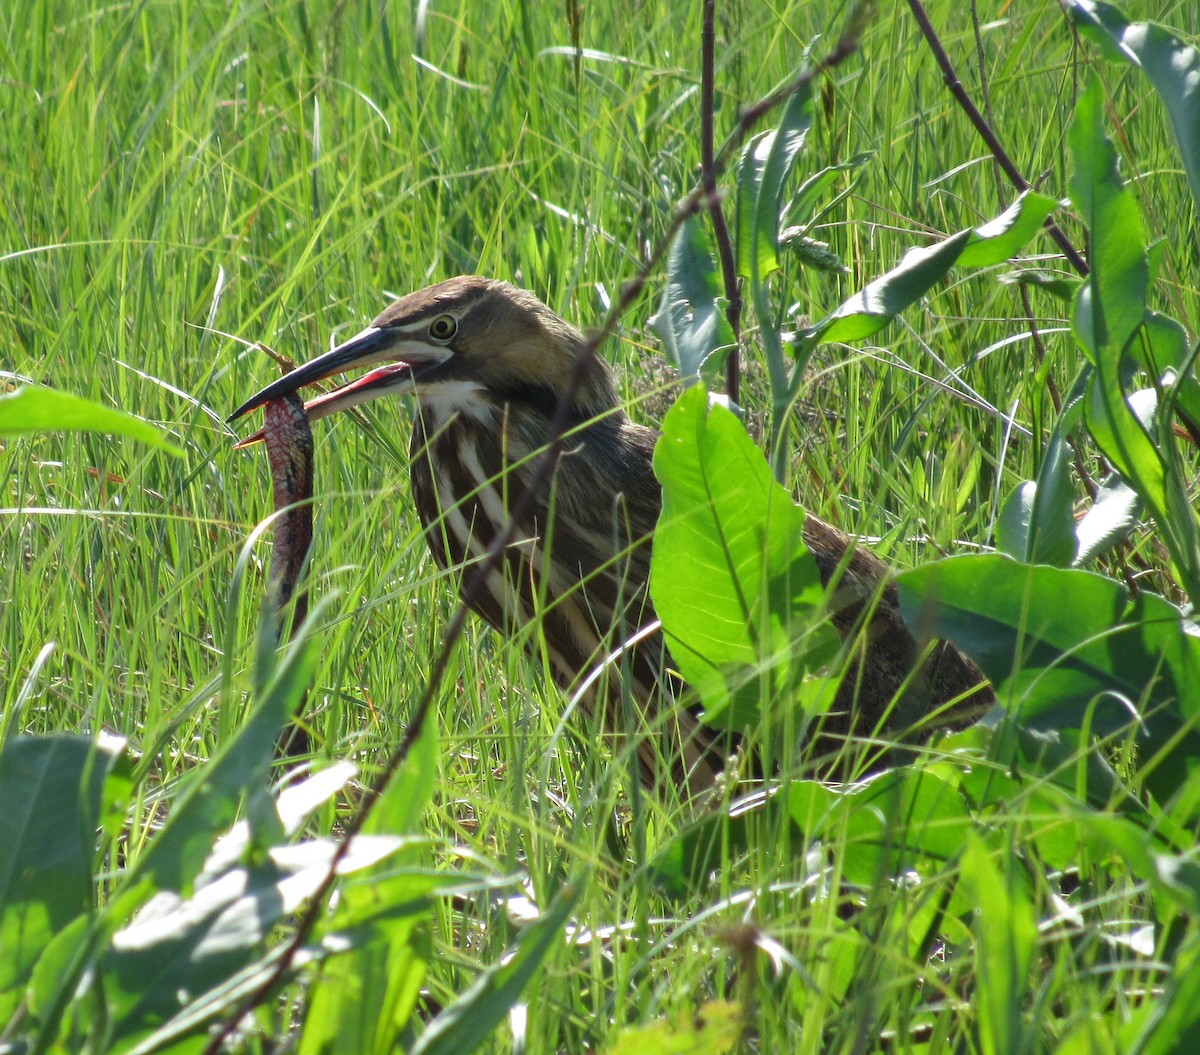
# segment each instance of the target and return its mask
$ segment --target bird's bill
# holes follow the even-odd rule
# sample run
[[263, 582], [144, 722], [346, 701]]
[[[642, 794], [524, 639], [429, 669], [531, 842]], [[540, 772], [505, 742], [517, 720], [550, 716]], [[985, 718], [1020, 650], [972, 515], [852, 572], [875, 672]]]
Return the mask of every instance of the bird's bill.
[[[414, 369], [439, 363], [449, 356], [447, 351], [396, 339], [397, 335], [379, 327], [369, 327], [327, 353], [296, 369], [262, 389], [234, 411], [226, 421], [232, 422], [270, 401], [292, 393], [305, 386], [352, 369], [368, 366], [387, 359], [389, 363], [308, 402], [304, 405], [309, 418], [313, 420], [377, 398], [386, 391], [411, 389]], [[238, 447], [247, 446], [263, 438], [260, 431], [239, 442]]]
[[[402, 392], [412, 389], [412, 364], [398, 363], [381, 367], [332, 391], [313, 398], [304, 404], [304, 409], [309, 421], [317, 420], [353, 406], [368, 402], [398, 388]], [[236, 442], [233, 449], [239, 449], [253, 445], [266, 439], [263, 428]], [[280, 396], [273, 394], [266, 397], [267, 402]], [[285, 381], [293, 375], [280, 379]], [[273, 385], [263, 391], [270, 391]]]

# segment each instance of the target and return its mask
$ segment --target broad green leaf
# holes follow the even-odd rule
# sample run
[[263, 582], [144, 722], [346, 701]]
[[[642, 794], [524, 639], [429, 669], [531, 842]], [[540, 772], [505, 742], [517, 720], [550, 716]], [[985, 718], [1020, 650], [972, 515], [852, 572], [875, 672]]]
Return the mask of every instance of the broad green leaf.
[[[1010, 812], [1018, 801], [1021, 809], [1012, 813], [1013, 821], [1024, 828], [1016, 837], [1036, 848], [1043, 864], [1057, 870], [1077, 866], [1082, 859], [1105, 860], [1114, 850], [1123, 856], [1132, 875], [1147, 882], [1154, 881], [1155, 869], [1150, 850], [1161, 853], [1194, 843], [1193, 835], [1157, 809], [1151, 811], [1124, 774], [1116, 771], [1104, 752], [1097, 751], [1091, 737], [1080, 730], [1061, 729], [1033, 730], [1016, 723], [984, 722], [941, 739], [938, 746], [949, 755], [988, 759], [986, 764], [973, 764], [956, 771], [957, 783], [973, 817]], [[1200, 791], [1200, 780], [1189, 779]]]
[[1078, 1018], [1066, 1028], [1061, 1038], [1055, 1041], [1055, 1055], [1126, 1055], [1143, 1049], [1135, 1048], [1135, 1039], [1147, 1020], [1153, 1016], [1154, 1006], [1150, 1000], [1137, 1006], [1102, 1012], [1094, 1012]]
[[1156, 517], [1165, 517], [1167, 478], [1162, 458], [1149, 433], [1148, 423], [1152, 422], [1157, 405], [1157, 394], [1152, 390], [1128, 394], [1123, 392], [1117, 379], [1110, 373], [1102, 378], [1098, 372], [1091, 377], [1084, 406], [1086, 424], [1094, 440], [1116, 469], [1134, 488]]
[[[339, 949], [341, 954], [326, 961], [310, 986], [308, 1010], [299, 1050], [302, 1055], [396, 1050], [402, 1034], [408, 1030], [432, 954], [429, 927], [432, 911], [432, 895], [441, 887], [465, 881], [464, 873], [397, 872], [397, 862], [391, 861], [341, 884], [336, 912], [317, 929], [321, 944]], [[437, 778], [438, 760], [436, 722], [430, 715], [403, 765], [375, 805], [364, 827], [366, 831], [408, 837], [414, 851], [426, 843], [417, 834]]]
[[[786, 816], [808, 845], [841, 845], [848, 848], [840, 867], [844, 880], [871, 889], [883, 876], [896, 880], [915, 869], [919, 872], [939, 869], [961, 848], [962, 834], [971, 821], [964, 798], [954, 782], [925, 767], [912, 766], [888, 770], [865, 781], [838, 786], [811, 780], [792, 780], [776, 795], [765, 795], [755, 801], [740, 804], [736, 816], [704, 816], [677, 832], [651, 863], [655, 881], [675, 898], [694, 894], [722, 864], [739, 857], [748, 847], [762, 845], [765, 832], [779, 832], [781, 817]], [[819, 854], [813, 866], [819, 870], [826, 866]], [[781, 845], [779, 835], [774, 835], [773, 845]]]
[[810, 781], [794, 781], [787, 790], [792, 819], [808, 838], [848, 847], [841, 867], [846, 880], [869, 888], [885, 877], [897, 880], [909, 871], [925, 872], [931, 866], [938, 869], [958, 852], [970, 821], [965, 802], [956, 785], [925, 767], [911, 766], [889, 770], [863, 782], [846, 786], [843, 791], [827, 794], [825, 787]]
[[1106, 357], [1121, 357], [1128, 342], [1143, 321], [1149, 276], [1142, 222], [1138, 207], [1118, 174], [1116, 153], [1104, 132], [1102, 99], [1099, 84], [1095, 79], [1080, 97], [1068, 135], [1073, 165], [1070, 185], [1071, 201], [1091, 232], [1090, 273], [1077, 301], [1075, 327], [1077, 335], [1094, 364], [1102, 366]]
[[959, 267], [985, 267], [998, 264], [1017, 255], [1042, 228], [1046, 220], [1058, 205], [1052, 198], [1027, 189], [998, 217], [975, 229], [957, 261]]
[[800, 335], [802, 341], [850, 341], [866, 338], [879, 331], [904, 310], [918, 301], [958, 263], [974, 266], [986, 266], [1009, 258], [1019, 252], [1038, 231], [1055, 205], [1050, 199], [1030, 191], [1023, 194], [1000, 216], [979, 228], [963, 230], [932, 246], [910, 249], [897, 267], [869, 284], [825, 318], [807, 329]]
[[1037, 490], [1036, 481], [1024, 481], [1013, 490], [1002, 505], [996, 525], [996, 546], [998, 550], [1019, 561], [1028, 562], [1032, 535], [1031, 526], [1033, 521]]
[[0, 841], [0, 971], [0, 1024], [5, 1023], [21, 1001], [23, 987], [51, 939], [72, 921], [92, 910], [95, 884], [94, 859], [105, 783], [122, 755], [116, 741], [99, 742], [91, 738], [57, 735], [46, 737], [13, 737], [0, 750]]
[[756, 715], [759, 698], [785, 698], [809, 664], [826, 661], [836, 654], [836, 634], [825, 625], [805, 642], [801, 637], [820, 623], [823, 590], [817, 568], [802, 539], [805, 514], [773, 478], [763, 456], [734, 415], [722, 406], [709, 407], [705, 391], [696, 386], [684, 392], [668, 415], [655, 454], [654, 467], [664, 491], [663, 509], [656, 534], [651, 573], [651, 591], [674, 659], [684, 676], [699, 692], [709, 717], [722, 713], [738, 695], [747, 715]]
[[1168, 750], [1158, 767], [1159, 791], [1165, 794], [1186, 775], [1177, 769], [1200, 739], [1188, 726], [1200, 707], [1200, 637], [1192, 635], [1178, 610], [1160, 597], [1144, 592], [1132, 597], [1122, 584], [1090, 572], [1020, 564], [998, 555], [952, 557], [897, 575], [902, 613], [910, 625], [950, 640], [976, 660], [995, 685], [1002, 701], [1009, 701], [1022, 725], [1037, 729], [1078, 729], [1087, 726], [1100, 735], [1134, 733], [1144, 759]]
[[1100, 486], [1095, 500], [1076, 526], [1078, 550], [1074, 564], [1081, 565], [1109, 551], [1114, 545], [1128, 537], [1137, 525], [1141, 506], [1136, 492], [1125, 483], [1121, 477], [1113, 475]]
[[812, 119], [812, 86], [806, 86], [790, 98], [777, 128], [754, 138], [746, 148], [738, 171], [737, 248], [739, 276], [757, 283], [764, 282], [778, 267], [777, 249], [780, 218], [783, 207], [783, 188], [811, 127]]
[[163, 438], [159, 429], [142, 419], [65, 392], [37, 386], [22, 386], [10, 394], [0, 396], [0, 435], [14, 435], [71, 431], [93, 431], [126, 436], [180, 457], [185, 454], [182, 449]]
[[785, 183], [811, 126], [812, 118], [812, 98], [810, 84], [790, 98], [777, 128], [751, 140], [743, 154], [738, 173], [736, 241], [738, 275], [747, 279], [748, 300], [758, 325], [762, 358], [767, 368], [772, 404], [768, 446], [774, 457], [782, 458], [781, 431], [792, 397], [783, 342], [768, 290], [768, 279], [778, 268], [779, 226], [785, 203], [783, 197]]
[[432, 956], [430, 928], [434, 895], [451, 888], [461, 889], [465, 878], [462, 872], [422, 872], [380, 868], [346, 881], [340, 886], [336, 912], [319, 926], [317, 935], [324, 947], [338, 950], [326, 960], [310, 984], [306, 1018], [299, 1047], [301, 1055], [312, 1055], [395, 1050], [402, 1034], [411, 1028], [413, 1014]]
[[1092, 233], [1091, 271], [1076, 299], [1072, 322], [1074, 334], [1095, 368], [1084, 412], [1094, 437], [1125, 478], [1135, 487], [1157, 516], [1165, 510], [1165, 485], [1163, 468], [1152, 441], [1141, 422], [1130, 411], [1122, 385], [1125, 349], [1145, 317], [1145, 299], [1149, 278], [1140, 213], [1118, 174], [1116, 154], [1104, 133], [1101, 95], [1098, 83], [1094, 80], [1079, 100], [1069, 134], [1073, 168], [1070, 184], [1073, 203]]
[[997, 527], [998, 548], [1017, 559], [1028, 563], [1070, 566], [1074, 560], [1078, 546], [1076, 536], [1069, 462], [1069, 449], [1062, 436], [1060, 429], [1056, 428], [1039, 469], [1038, 480], [1027, 482], [1016, 488], [1003, 507]]
[[[738, 277], [749, 280], [753, 274], [759, 273], [762, 263], [755, 258], [759, 248], [754, 222], [763, 175], [774, 141], [775, 131], [764, 131], [751, 138], [743, 150], [738, 166], [737, 181], [737, 203], [735, 229], [735, 241]], [[767, 259], [775, 257], [773, 247]]]
[[421, 821], [431, 798], [437, 781], [439, 760], [437, 722], [434, 713], [430, 712], [410, 750], [402, 768], [398, 771], [373, 807], [363, 831], [387, 834], [406, 835], [421, 832]]
[[[1043, 686], [1036, 695], [1055, 717], [1046, 727], [1073, 727], [1065, 718], [1083, 718], [1082, 709], [1096, 694], [1116, 691], [1135, 702], [1145, 700], [1172, 701], [1189, 714], [1200, 705], [1200, 639], [1190, 635], [1178, 609], [1161, 598], [1144, 592], [1132, 597], [1123, 584], [1088, 571], [1020, 564], [1000, 555], [969, 555], [949, 558], [897, 574], [902, 614], [907, 621], [935, 620], [921, 624], [940, 637], [948, 637], [978, 661], [990, 679], [1000, 686], [1031, 688], [1034, 681], [1055, 683], [1053, 692]], [[1112, 701], [1102, 704], [1100, 715], [1110, 714], [1110, 721], [1097, 720], [1096, 729], [1108, 732], [1126, 726], [1134, 715], [1125, 706]], [[1041, 724], [1045, 714], [1025, 708], [1020, 716], [1025, 723]]]
[[1200, 52], [1194, 44], [1189, 44], [1164, 27], [1151, 22], [1128, 22], [1118, 9], [1100, 0], [1063, 0], [1064, 6], [1083, 36], [1100, 46], [1107, 56], [1141, 68], [1164, 102], [1196, 204], [1200, 209]]
[[[23, 1028], [44, 1038], [54, 1037], [63, 1033], [63, 1019], [69, 1014], [85, 1032], [95, 1025], [92, 1017], [96, 1010], [94, 996], [80, 981], [94, 966], [103, 934], [94, 914], [78, 916], [54, 935], [38, 959], [28, 983], [27, 1017], [22, 1023]], [[5, 998], [22, 996], [20, 989], [5, 994]]]
[[688, 898], [707, 887], [713, 874], [718, 874], [723, 865], [742, 856], [750, 846], [763, 844], [763, 832], [780, 832], [787, 824], [788, 802], [779, 795], [765, 792], [738, 804], [736, 814], [703, 813], [679, 827], [650, 861], [649, 869], [653, 881], [669, 897], [680, 899]]
[[428, 1026], [411, 1049], [411, 1055], [467, 1055], [478, 1048], [518, 1001], [522, 993], [541, 965], [552, 945], [564, 940], [563, 929], [581, 890], [581, 878], [564, 887], [544, 914], [526, 928], [518, 940], [512, 953], [484, 971], [479, 979], [442, 1011]]
[[299, 1055], [351, 1055], [356, 1052], [402, 1050], [401, 1039], [412, 1027], [412, 1015], [434, 954], [429, 929], [430, 908], [427, 904], [401, 918], [377, 922], [372, 929], [374, 941], [329, 958], [309, 987], [305, 1023], [298, 1045]]
[[[167, 890], [154, 896], [114, 938], [102, 964], [107, 1017], [118, 1048], [153, 1050], [201, 1032], [205, 1025], [237, 1004], [245, 994], [248, 983], [271, 966], [267, 940], [276, 927], [323, 887], [339, 848], [331, 839], [315, 839], [295, 845], [272, 845], [255, 851], [250, 822], [242, 821], [214, 844], [189, 898]], [[282, 839], [295, 832], [309, 814], [338, 792], [353, 775], [354, 767], [342, 763], [285, 789], [277, 799]], [[412, 844], [399, 836], [358, 835], [336, 865], [340, 877], [364, 872]]]
[[[1165, 452], [1156, 445], [1146, 415], [1139, 414], [1138, 395], [1126, 393], [1126, 380], [1136, 359], [1131, 341], [1140, 329], [1144, 335], [1142, 354], [1172, 356], [1170, 331], [1145, 313], [1150, 273], [1140, 215], [1135, 201], [1120, 179], [1115, 152], [1104, 133], [1101, 90], [1095, 79], [1080, 98], [1068, 137], [1074, 169], [1070, 184], [1073, 203], [1092, 233], [1091, 272], [1076, 301], [1071, 324], [1077, 341], [1095, 366], [1085, 407], [1087, 426], [1104, 454], [1136, 492], [1154, 518], [1186, 591], [1193, 597], [1200, 596], [1200, 534], [1179, 461], [1170, 445]], [[1191, 382], [1185, 380], [1171, 390], [1187, 403], [1193, 400]]]
[[1194, 428], [1200, 428], [1200, 387], [1191, 358], [1192, 341], [1184, 327], [1174, 319], [1148, 310], [1133, 346], [1135, 356], [1148, 372], [1164, 386], [1164, 410], [1172, 409]]
[[948, 273], [970, 240], [973, 231], [968, 228], [933, 246], [910, 249], [896, 268], [870, 283], [823, 320], [805, 330], [802, 337], [826, 341], [851, 341], [866, 338], [879, 331], [904, 310], [919, 300]]
[[702, 223], [697, 217], [689, 217], [682, 226], [671, 248], [667, 264], [667, 279], [658, 313], [648, 323], [663, 342], [669, 357], [686, 383], [716, 374], [722, 358], [717, 352], [730, 349], [734, 343], [733, 334], [721, 303], [722, 295], [719, 273], [714, 259], [710, 240]]
[[[162, 892], [144, 906], [129, 925], [115, 935], [102, 966], [110, 1028], [117, 1045], [148, 1045], [152, 1036], [160, 1043], [196, 1032], [203, 1024], [229, 1009], [236, 996], [228, 984], [242, 972], [270, 956], [265, 941], [280, 922], [297, 911], [324, 883], [338, 846], [325, 839], [277, 847], [247, 867], [238, 867], [238, 858], [218, 843], [193, 895], [184, 899], [172, 892]], [[364, 869], [395, 853], [405, 843], [396, 837], [358, 836], [338, 868], [342, 874]]]
[[1153, 378], [1161, 378], [1173, 371], [1179, 371], [1189, 364], [1191, 350], [1189, 337], [1183, 326], [1173, 319], [1156, 312], [1149, 311], [1144, 314], [1142, 329], [1130, 350]]

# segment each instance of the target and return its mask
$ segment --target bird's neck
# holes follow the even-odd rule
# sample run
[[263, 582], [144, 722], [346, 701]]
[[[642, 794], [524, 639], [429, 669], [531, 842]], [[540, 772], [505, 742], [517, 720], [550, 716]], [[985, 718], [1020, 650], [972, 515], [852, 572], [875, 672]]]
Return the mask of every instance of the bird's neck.
[[[559, 394], [550, 387], [534, 384], [513, 385], [502, 389], [486, 388], [476, 381], [459, 380], [439, 383], [417, 396], [417, 424], [426, 437], [447, 431], [489, 429], [496, 432], [507, 431], [506, 423], [519, 422], [523, 432], [544, 442], [550, 442], [559, 410]], [[572, 405], [561, 423], [563, 430], [572, 431], [595, 424], [603, 428], [618, 428], [628, 420], [614, 396], [599, 406]]]

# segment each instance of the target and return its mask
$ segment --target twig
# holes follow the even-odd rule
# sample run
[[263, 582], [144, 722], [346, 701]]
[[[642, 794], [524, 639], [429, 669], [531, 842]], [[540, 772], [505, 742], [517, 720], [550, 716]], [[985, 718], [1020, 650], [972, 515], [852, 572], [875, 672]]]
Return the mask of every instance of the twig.
[[742, 305], [733, 245], [717, 189], [718, 172], [714, 158], [715, 14], [715, 0], [705, 0], [701, 41], [702, 55], [700, 116], [701, 122], [701, 184], [708, 197], [708, 209], [720, 262], [727, 304], [726, 315], [733, 334], [734, 345], [725, 362], [727, 396], [735, 404], [740, 403], [740, 324]]
[[[993, 129], [974, 104], [958, 77], [951, 62], [934, 29], [920, 0], [908, 0], [909, 6], [942, 73], [944, 83], [965, 113], [1012, 184], [1022, 193], [1031, 186], [1014, 163]], [[1044, 227], [1079, 275], [1086, 276], [1090, 271], [1083, 257], [1052, 218], [1047, 218]]]
[[[998, 195], [1003, 205], [1003, 189], [998, 176], [1001, 170], [1021, 192], [1031, 186], [1017, 168], [993, 130], [994, 119], [992, 114], [986, 76], [985, 56], [978, 21], [977, 0], [972, 0], [971, 9], [980, 79], [983, 90], [984, 105], [988, 112], [986, 119], [971, 100], [958, 78], [948, 57], [919, 0], [909, 0], [910, 7], [943, 75], [943, 80], [991, 151]], [[1053, 220], [1048, 217], [1044, 226], [1081, 277], [1089, 273], [1088, 266], [1071, 242]], [[1022, 284], [1020, 294], [1039, 366], [1045, 362], [1045, 348], [1037, 328], [1028, 289]], [[1088, 471], [1078, 443], [1073, 436], [1067, 436], [1076, 470], [1093, 501], [1097, 498], [1098, 488]], [[1062, 400], [1052, 375], [1047, 371], [1046, 386], [1056, 412], [1061, 413]]]

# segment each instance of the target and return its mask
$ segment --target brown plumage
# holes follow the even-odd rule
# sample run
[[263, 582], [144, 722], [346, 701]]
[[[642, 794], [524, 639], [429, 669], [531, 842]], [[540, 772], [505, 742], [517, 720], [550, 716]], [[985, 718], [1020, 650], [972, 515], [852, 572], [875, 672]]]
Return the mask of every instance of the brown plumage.
[[[651, 784], [668, 779], [694, 794], [711, 785], [726, 761], [720, 737], [673, 701], [660, 634], [648, 632], [634, 649], [619, 646], [655, 622], [648, 592], [650, 541], [662, 504], [651, 462], [656, 433], [631, 421], [622, 409], [607, 365], [592, 356], [570, 409], [569, 434], [549, 487], [540, 487], [506, 555], [505, 568], [492, 575], [472, 606], [490, 624], [508, 635], [525, 634], [534, 653], [545, 654], [559, 683], [575, 687], [615, 650], [622, 652], [579, 698], [610, 737], [637, 732], [644, 778]], [[255, 395], [233, 417], [319, 378], [379, 362], [388, 364], [306, 404], [313, 419], [391, 393], [416, 394], [416, 413], [410, 452], [412, 491], [431, 551], [442, 568], [461, 568], [481, 559], [533, 478], [538, 453], [551, 439], [551, 421], [584, 342], [580, 334], [529, 293], [490, 279], [463, 275], [398, 299], [360, 334]], [[803, 533], [827, 585], [836, 576], [833, 621], [844, 638], [854, 635], [867, 612], [861, 660], [845, 679], [833, 714], [822, 726], [826, 733], [870, 732], [894, 705], [904, 726], [956, 700], [953, 721], [963, 724], [993, 699], [977, 668], [949, 645], [939, 643], [901, 691], [922, 651], [904, 625], [886, 566], [833, 528], [810, 516]], [[638, 718], [631, 729], [629, 702]]]

